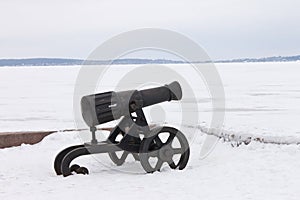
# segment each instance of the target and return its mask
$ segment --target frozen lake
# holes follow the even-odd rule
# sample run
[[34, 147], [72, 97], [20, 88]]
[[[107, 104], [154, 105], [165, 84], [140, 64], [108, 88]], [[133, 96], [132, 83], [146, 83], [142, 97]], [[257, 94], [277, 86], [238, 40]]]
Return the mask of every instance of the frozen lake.
[[[226, 98], [226, 110], [225, 129], [232, 131], [243, 133], [261, 134], [286, 136], [294, 136], [300, 133], [300, 127], [298, 124], [298, 119], [300, 112], [300, 81], [299, 77], [300, 69], [300, 62], [282, 63], [238, 63], [216, 64], [224, 86]], [[68, 128], [74, 128], [73, 103], [73, 99], [74, 85], [81, 66], [52, 66], [50, 67], [0, 67], [0, 131], [31, 130], [56, 130]], [[200, 118], [202, 122], [209, 123], [212, 111], [211, 107], [211, 103], [206, 91], [199, 89]], [[125, 65], [127, 66], [117, 66], [115, 70], [127, 68], [132, 68], [133, 66]], [[185, 65], [174, 65], [178, 68], [184, 69]], [[109, 82], [107, 86], [109, 91]]]
[[[85, 156], [76, 159], [76, 163], [87, 167], [91, 171], [89, 176], [75, 175], [64, 178], [55, 174], [53, 167], [53, 162], [57, 153], [67, 146], [83, 143], [77, 132], [67, 133], [60, 132], [46, 137], [42, 142], [34, 145], [24, 145], [0, 150], [0, 199], [83, 199], [95, 199], [95, 197], [108, 197], [112, 199], [135, 199], [139, 198], [148, 199], [210, 199], [214, 200], [261, 199], [284, 199], [295, 200], [299, 199], [300, 162], [299, 145], [279, 145], [259, 143], [254, 142], [234, 149], [230, 143], [219, 143], [211, 154], [203, 160], [199, 160], [199, 153], [204, 140], [203, 135], [191, 145], [191, 156], [188, 165], [183, 171], [173, 170], [165, 166], [160, 173], [147, 174], [143, 171], [139, 162], [128, 159], [123, 166], [118, 167], [113, 164], [107, 155]], [[256, 63], [216, 64], [224, 85], [226, 97], [226, 117], [224, 129], [232, 133], [266, 135], [287, 138], [299, 138], [300, 128], [297, 122], [300, 112], [300, 82], [299, 77], [300, 67], [299, 63]], [[29, 130], [57, 130], [75, 127], [73, 112], [73, 95], [75, 80], [80, 68], [79, 66], [58, 67], [0, 67], [0, 131]], [[209, 123], [212, 111], [209, 98], [204, 89], [197, 85], [196, 89], [199, 93], [200, 112], [199, 116], [203, 122]], [[170, 103], [167, 107], [162, 106], [172, 117], [180, 114]], [[115, 68], [117, 75], [120, 69], [129, 68], [134, 66], [119, 66]], [[168, 122], [177, 119], [167, 116]], [[185, 65], [176, 65], [184, 71]], [[110, 85], [106, 84], [108, 90]]]

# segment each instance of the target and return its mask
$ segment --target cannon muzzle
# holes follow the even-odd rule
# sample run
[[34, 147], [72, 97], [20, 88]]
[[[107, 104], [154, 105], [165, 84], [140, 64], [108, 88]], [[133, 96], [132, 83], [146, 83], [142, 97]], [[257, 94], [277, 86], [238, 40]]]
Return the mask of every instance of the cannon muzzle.
[[182, 90], [180, 85], [176, 80], [170, 84], [159, 87], [142, 90], [133, 90], [117, 92], [112, 91], [103, 93], [95, 94], [82, 97], [81, 102], [81, 109], [83, 118], [87, 125], [91, 127], [111, 121], [116, 120], [123, 116], [127, 116], [131, 113], [143, 108], [149, 106], [163, 102], [168, 101], [177, 100], [181, 100], [182, 96]]

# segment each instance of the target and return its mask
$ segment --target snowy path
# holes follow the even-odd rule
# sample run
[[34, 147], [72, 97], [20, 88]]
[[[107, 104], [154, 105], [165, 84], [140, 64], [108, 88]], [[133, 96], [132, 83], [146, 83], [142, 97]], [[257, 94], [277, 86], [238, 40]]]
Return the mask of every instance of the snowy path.
[[243, 146], [233, 149], [229, 143], [219, 143], [211, 155], [203, 160], [197, 160], [199, 143], [193, 145], [192, 157], [185, 171], [173, 171], [165, 167], [162, 172], [151, 174], [145, 174], [138, 163], [128, 161], [127, 166], [133, 173], [127, 173], [120, 171], [110, 163], [108, 167], [103, 166], [95, 159], [89, 156], [78, 159], [77, 163], [87, 166], [90, 171], [90, 175], [76, 175], [65, 178], [56, 176], [52, 167], [55, 155], [63, 148], [69, 145], [80, 143], [76, 133], [58, 133], [46, 137], [41, 143], [34, 145], [23, 145], [19, 147], [8, 148], [0, 151], [0, 199], [8, 200], [13, 199], [47, 199], [51, 200], [56, 199], [121, 199], [163, 199], [226, 199], [230, 200], [241, 199], [259, 199], [286, 200], [299, 199], [300, 193], [298, 187], [300, 183], [300, 147], [295, 145], [271, 145], [252, 143], [248, 146]]

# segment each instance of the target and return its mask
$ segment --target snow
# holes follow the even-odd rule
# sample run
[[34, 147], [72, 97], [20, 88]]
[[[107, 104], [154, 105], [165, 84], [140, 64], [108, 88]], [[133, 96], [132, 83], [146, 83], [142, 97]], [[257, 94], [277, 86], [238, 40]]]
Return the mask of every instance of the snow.
[[[203, 122], [196, 135], [190, 142], [192, 152], [190, 160], [186, 169], [182, 171], [174, 171], [165, 166], [161, 172], [150, 174], [145, 174], [139, 163], [129, 159], [124, 166], [118, 167], [114, 166], [107, 155], [87, 156], [74, 160], [79, 164], [87, 167], [90, 171], [90, 176], [76, 175], [65, 178], [55, 175], [53, 164], [54, 159], [58, 152], [68, 146], [82, 143], [81, 133], [75, 132], [59, 132], [46, 137], [43, 141], [35, 145], [25, 145], [0, 150], [0, 199], [79, 199], [83, 198], [88, 199], [104, 198], [117, 199], [121, 198], [128, 199], [142, 198], [147, 199], [250, 199], [299, 199], [300, 193], [298, 186], [300, 182], [300, 145], [278, 145], [253, 142], [246, 146], [233, 147], [229, 142], [220, 142], [209, 156], [202, 160], [199, 159], [199, 152], [205, 137], [201, 130], [209, 124], [211, 116], [211, 102], [205, 88], [199, 88], [200, 116]], [[299, 141], [300, 129], [298, 122], [300, 111], [300, 95], [299, 62], [287, 63], [238, 63], [216, 64], [223, 82], [226, 96], [226, 118], [224, 126], [224, 133], [239, 135], [246, 137], [250, 135], [263, 137], [270, 140], [279, 141]], [[61, 130], [69, 128], [75, 128], [73, 113], [73, 95], [75, 80], [80, 68], [79, 66], [61, 66], [57, 67], [0, 67], [0, 131], [35, 130]], [[171, 110], [170, 122], [176, 123], [174, 107], [170, 106], [165, 109]], [[176, 65], [181, 71], [185, 73], [183, 65]], [[155, 122], [155, 118], [148, 114], [150, 121]], [[115, 68], [124, 67], [134, 67], [132, 66], [119, 66]]]
[[[125, 166], [116, 167], [109, 163], [107, 155], [100, 155], [102, 162], [92, 156], [88, 156], [77, 159], [76, 163], [89, 168], [91, 175], [75, 175], [64, 178], [60, 176], [56, 176], [53, 167], [53, 162], [56, 154], [63, 148], [81, 142], [76, 133], [58, 133], [46, 137], [41, 143], [34, 145], [23, 145], [19, 147], [8, 148], [0, 151], [0, 199], [50, 199], [94, 199], [99, 198], [120, 199], [135, 199], [139, 198], [146, 199], [226, 199], [262, 199], [279, 199], [299, 199], [300, 192], [298, 188], [300, 181], [300, 147], [296, 145], [276, 145], [252, 143], [247, 146], [241, 146], [233, 149], [229, 143], [219, 143], [210, 156], [203, 160], [197, 158], [198, 151], [201, 145], [201, 140], [192, 146], [192, 156], [187, 168], [182, 171], [175, 171], [165, 167], [163, 171], [152, 174], [144, 174], [138, 162], [128, 161]], [[124, 172], [124, 168], [130, 168], [132, 173]]]

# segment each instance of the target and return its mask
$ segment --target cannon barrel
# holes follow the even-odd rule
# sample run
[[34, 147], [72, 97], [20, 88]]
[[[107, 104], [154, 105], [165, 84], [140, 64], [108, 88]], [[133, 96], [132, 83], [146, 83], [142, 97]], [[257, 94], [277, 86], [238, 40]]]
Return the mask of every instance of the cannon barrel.
[[180, 100], [182, 97], [182, 92], [180, 84], [176, 81], [169, 84], [159, 87], [142, 90], [133, 90], [117, 92], [112, 91], [108, 92], [95, 94], [82, 97], [81, 102], [81, 109], [83, 118], [87, 125], [91, 127], [111, 121], [119, 119], [120, 117], [129, 115], [133, 112], [142, 108], [163, 102], [167, 101], [176, 100]]

